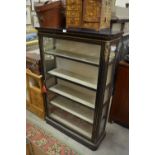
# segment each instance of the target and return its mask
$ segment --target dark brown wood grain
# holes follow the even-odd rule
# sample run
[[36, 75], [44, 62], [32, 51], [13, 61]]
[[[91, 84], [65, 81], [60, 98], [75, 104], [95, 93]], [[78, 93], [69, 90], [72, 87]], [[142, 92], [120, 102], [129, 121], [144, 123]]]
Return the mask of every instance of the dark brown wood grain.
[[113, 121], [123, 125], [124, 126], [129, 127], [129, 64], [124, 62], [120, 62], [122, 63], [119, 63], [116, 75], [116, 79], [115, 88], [114, 94], [111, 107], [110, 115], [110, 119], [111, 123]]
[[40, 26], [45, 27], [51, 28], [49, 27], [56, 28], [63, 27], [65, 23], [65, 18], [63, 13], [63, 9], [64, 9], [63, 5], [61, 1], [57, 1], [55, 2], [48, 2], [44, 3], [41, 5], [42, 4], [35, 5], [35, 10], [37, 14], [39, 20]]

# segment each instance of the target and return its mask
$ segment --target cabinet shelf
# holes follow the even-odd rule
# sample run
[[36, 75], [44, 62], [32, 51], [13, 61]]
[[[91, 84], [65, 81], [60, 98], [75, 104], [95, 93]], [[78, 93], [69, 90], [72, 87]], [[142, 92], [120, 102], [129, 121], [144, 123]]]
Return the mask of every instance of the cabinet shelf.
[[76, 102], [70, 100], [64, 97], [58, 95], [58, 96], [55, 97], [50, 103], [55, 106], [63, 110], [72, 114], [73, 115], [77, 116], [77, 117], [82, 119], [92, 124], [93, 124], [94, 111], [93, 110], [86, 107]]
[[90, 139], [91, 139], [92, 135], [92, 125], [72, 115], [62, 110], [55, 107], [54, 109], [53, 107], [53, 111], [50, 115], [50, 117], [63, 124], [71, 129], [76, 131], [77, 132]]
[[84, 86], [88, 87], [92, 89], [95, 89], [96, 91], [97, 87], [97, 81], [94, 79], [90, 77], [88, 77], [82, 76], [76, 73], [71, 72], [63, 69], [55, 68], [57, 69], [54, 69], [48, 72], [48, 73], [57, 77], [59, 77], [73, 82]]
[[78, 53], [69, 52], [64, 50], [53, 50], [49, 51], [46, 51], [45, 54], [51, 54], [58, 57], [61, 57], [69, 59], [78, 61], [86, 63], [93, 65], [94, 65], [98, 66], [99, 64], [99, 58], [98, 58], [94, 56], [90, 56]]
[[78, 91], [69, 87], [63, 86], [65, 85], [58, 84], [54, 86], [49, 88], [49, 90], [54, 92], [58, 94], [68, 98], [72, 100], [80, 103], [86, 106], [94, 109], [95, 107], [95, 96], [97, 95], [93, 94], [95, 95], [91, 94], [92, 95]]

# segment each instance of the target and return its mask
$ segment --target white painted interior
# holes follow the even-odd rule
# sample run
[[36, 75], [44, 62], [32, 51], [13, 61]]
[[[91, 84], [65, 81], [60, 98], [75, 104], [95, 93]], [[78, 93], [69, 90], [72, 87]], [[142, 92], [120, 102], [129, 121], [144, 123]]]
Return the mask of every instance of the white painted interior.
[[70, 58], [76, 60], [89, 63], [97, 65], [99, 65], [99, 57], [97, 56], [86, 55], [85, 53], [69, 52], [64, 50], [57, 49], [55, 50], [51, 50], [45, 53], [49, 54], [53, 54], [55, 56], [61, 56], [66, 58]]
[[92, 108], [95, 108], [95, 102], [96, 96], [96, 92], [85, 88], [69, 82], [63, 80], [57, 79], [57, 85], [54, 86], [49, 89], [52, 90], [52, 91], [61, 95], [69, 98], [75, 101]]
[[63, 40], [57, 39], [56, 44], [56, 48], [59, 49], [64, 50], [69, 52], [81, 54], [90, 57], [88, 56], [94, 57], [98, 57], [99, 59], [100, 54], [100, 50], [101, 46], [99, 45], [85, 43], [74, 41]]
[[68, 99], [59, 95], [57, 95], [50, 103], [55, 106], [58, 107], [63, 110], [70, 113], [75, 116], [79, 118], [92, 124], [93, 124], [94, 112], [92, 109], [88, 108], [85, 106], [83, 106], [83, 105]]
[[87, 138], [91, 138], [92, 134], [92, 125], [74, 116], [63, 111], [59, 109], [56, 109], [56, 110], [52, 112], [50, 116], [56, 120], [72, 129], [87, 137]]
[[77, 62], [69, 60], [68, 60], [61, 58], [56, 58], [57, 66], [57, 68], [60, 68], [71, 72], [82, 76], [83, 77], [89, 78], [94, 80], [95, 83], [97, 83], [98, 73], [98, 67], [93, 66], [82, 63]]
[[93, 78], [82, 76], [76, 73], [70, 71], [64, 70], [66, 69], [61, 69], [57, 68], [57, 69], [52, 70], [48, 72], [48, 73], [57, 77], [62, 78], [68, 80], [72, 82], [74, 82], [78, 84], [80, 84], [87, 87], [94, 89], [97, 89], [97, 85], [96, 80], [93, 79]]

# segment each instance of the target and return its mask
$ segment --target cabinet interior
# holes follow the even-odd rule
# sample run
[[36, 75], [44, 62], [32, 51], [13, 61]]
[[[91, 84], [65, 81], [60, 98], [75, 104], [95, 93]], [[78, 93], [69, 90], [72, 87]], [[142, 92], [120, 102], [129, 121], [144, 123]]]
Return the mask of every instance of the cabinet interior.
[[[48, 102], [48, 114], [50, 118], [55, 120], [87, 138], [92, 139], [92, 131], [94, 120], [94, 116], [96, 105], [96, 97], [97, 91], [98, 77], [100, 57], [101, 45], [98, 45], [67, 40], [46, 38], [44, 41], [44, 61], [45, 63], [44, 68], [46, 77], [46, 86], [48, 90], [47, 98]], [[110, 85], [112, 73], [112, 63], [115, 57], [115, 53], [112, 49], [109, 59], [108, 71], [107, 76], [106, 86]], [[109, 87], [106, 87], [105, 92], [103, 104], [107, 104], [109, 97]], [[102, 118], [104, 115], [105, 117], [106, 109], [107, 108], [103, 108]], [[102, 128], [104, 127], [104, 123], [102, 120]]]

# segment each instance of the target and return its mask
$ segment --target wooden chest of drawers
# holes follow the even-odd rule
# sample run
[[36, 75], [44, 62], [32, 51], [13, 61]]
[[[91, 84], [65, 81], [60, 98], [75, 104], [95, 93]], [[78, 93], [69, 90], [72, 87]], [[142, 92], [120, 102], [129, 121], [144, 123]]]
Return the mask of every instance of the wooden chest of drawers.
[[66, 26], [67, 28], [71, 27], [75, 28], [74, 27], [78, 28], [76, 27], [81, 27], [82, 11], [82, 0], [66, 0]]
[[90, 22], [99, 22], [100, 18], [101, 6], [101, 0], [84, 0], [83, 7], [83, 21]]
[[72, 0], [67, 0], [66, 7], [66, 27], [69, 28], [84, 28], [96, 30], [98, 31], [102, 29], [109, 28], [110, 28], [111, 12], [111, 8], [112, 4], [111, 0]]
[[112, 5], [111, 0], [84, 0], [83, 7], [83, 28], [94, 29], [98, 31], [102, 29], [109, 28], [110, 28], [111, 12], [111, 7]]

